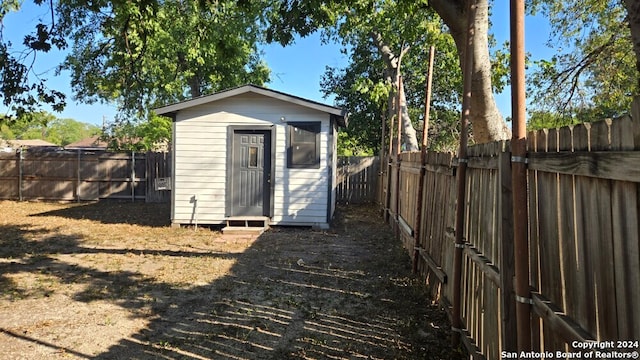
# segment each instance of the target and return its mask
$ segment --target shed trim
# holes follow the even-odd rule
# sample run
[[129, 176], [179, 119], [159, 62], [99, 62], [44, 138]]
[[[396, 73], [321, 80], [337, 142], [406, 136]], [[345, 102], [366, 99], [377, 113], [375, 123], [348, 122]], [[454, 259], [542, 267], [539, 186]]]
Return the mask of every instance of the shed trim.
[[334, 160], [334, 146], [335, 140], [334, 135], [334, 131], [336, 124], [334, 116], [330, 116], [330, 130], [328, 136], [330, 140], [329, 143], [327, 158], [330, 159], [330, 166], [328, 166], [328, 173], [327, 206], [327, 216], [326, 220], [327, 224], [331, 223], [333, 213], [332, 212], [333, 191], [333, 174], [334, 170], [337, 166]]
[[328, 113], [337, 117], [337, 121], [340, 126], [347, 127], [347, 112], [343, 109], [318, 102], [291, 95], [278, 91], [269, 89], [255, 85], [249, 84], [208, 95], [180, 102], [155, 109], [156, 114], [171, 117], [175, 122], [175, 115], [178, 111], [239, 95], [247, 93], [254, 93], [291, 103], [316, 110]]

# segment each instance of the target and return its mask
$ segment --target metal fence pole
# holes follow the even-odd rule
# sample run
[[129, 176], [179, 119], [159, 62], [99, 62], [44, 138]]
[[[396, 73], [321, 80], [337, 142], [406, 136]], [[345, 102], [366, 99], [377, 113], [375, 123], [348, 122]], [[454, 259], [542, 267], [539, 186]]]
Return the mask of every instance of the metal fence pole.
[[453, 330], [452, 339], [453, 346], [457, 346], [460, 342], [464, 326], [462, 322], [461, 314], [462, 298], [461, 300], [462, 268], [463, 250], [466, 242], [464, 234], [465, 229], [466, 181], [468, 134], [468, 129], [470, 121], [471, 95], [473, 64], [473, 45], [475, 32], [474, 23], [476, 8], [476, 1], [473, 0], [469, 2], [467, 26], [467, 40], [463, 68], [463, 77], [464, 81], [463, 88], [463, 96], [461, 120], [461, 126], [460, 145], [458, 154], [457, 185], [456, 215], [455, 230], [455, 246], [453, 272], [452, 330]]
[[19, 201], [23, 201], [23, 159], [24, 161], [23, 152], [23, 148], [20, 148], [18, 151], [19, 156], [18, 159], [19, 176], [18, 183]]
[[77, 202], [81, 201], [80, 197], [81, 181], [81, 149], [77, 149], [77, 179], [76, 194]]
[[517, 328], [517, 347], [519, 351], [530, 351], [532, 347], [531, 334], [531, 306], [532, 302], [529, 281], [528, 225], [527, 193], [526, 136], [526, 127], [525, 62], [524, 39], [524, 25], [525, 9], [524, 0], [511, 0], [510, 8], [511, 16], [511, 72], [512, 94], [512, 111], [513, 127], [511, 144], [512, 148], [512, 171], [514, 234], [515, 272], [516, 285], [515, 289]]
[[131, 201], [135, 203], [135, 155], [135, 151], [132, 150], [131, 155]]

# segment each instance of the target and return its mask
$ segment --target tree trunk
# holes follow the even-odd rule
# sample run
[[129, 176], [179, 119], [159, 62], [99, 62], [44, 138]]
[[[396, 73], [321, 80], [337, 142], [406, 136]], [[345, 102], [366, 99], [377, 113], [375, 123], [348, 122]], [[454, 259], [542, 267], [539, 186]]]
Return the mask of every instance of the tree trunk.
[[[196, 98], [201, 96], [201, 79], [197, 73], [192, 75], [187, 79], [187, 83], [189, 87], [191, 98]], [[183, 73], [192, 70], [189, 63], [186, 59], [186, 55], [182, 52], [178, 52], [177, 56], [177, 60], [178, 68], [179, 73]]]
[[188, 82], [190, 89], [190, 93], [192, 98], [196, 98], [201, 96], [201, 85], [199, 77], [197, 75], [193, 75], [193, 76], [189, 78]]
[[[397, 121], [402, 121], [403, 141], [406, 151], [418, 151], [419, 149], [416, 132], [413, 126], [409, 114], [404, 90], [404, 86], [401, 82], [402, 90], [399, 103], [392, 99], [396, 97], [399, 90], [398, 85], [398, 79], [400, 75], [400, 62], [402, 55], [398, 56], [392, 52], [390, 48], [384, 41], [380, 33], [374, 31], [371, 34], [372, 39], [380, 52], [387, 67], [387, 73], [392, 75], [394, 92], [390, 93], [390, 99], [389, 104], [392, 105], [389, 110], [391, 116], [398, 115], [397, 106], [400, 106], [401, 118]], [[390, 129], [391, 136], [393, 129]]]
[[405, 145], [405, 151], [418, 151], [420, 150], [417, 139], [417, 135], [415, 130], [412, 124], [408, 111], [407, 101], [406, 100], [404, 83], [400, 80], [400, 85], [401, 89], [400, 94], [400, 109], [402, 125], [403, 138], [403, 142]]
[[638, 86], [640, 89], [640, 3], [636, 0], [624, 0], [624, 3], [627, 10], [628, 16], [629, 25], [633, 44], [633, 48], [636, 56], [636, 67], [638, 72], [637, 75]]
[[[511, 138], [511, 133], [497, 107], [493, 94], [491, 79], [491, 63], [488, 45], [488, 0], [476, 0], [475, 36], [473, 44], [474, 60], [472, 86], [471, 110], [470, 115], [473, 131], [473, 137], [476, 143], [484, 143], [497, 140], [503, 140]], [[463, 63], [466, 41], [466, 12], [468, 2], [473, 0], [432, 0], [431, 5], [449, 28], [456, 44], [461, 66], [463, 68]]]
[[[392, 120], [389, 122], [393, 123], [393, 119], [395, 119], [397, 113], [396, 108], [396, 104], [397, 96], [394, 96], [393, 90], [389, 95], [387, 102], [387, 119]], [[397, 127], [390, 123], [389, 132], [389, 152], [390, 150], [389, 157], [396, 153], [396, 143], [394, 140], [394, 132]], [[393, 84], [394, 75], [390, 69], [385, 69], [385, 80], [387, 84]], [[394, 87], [391, 88], [394, 89]]]

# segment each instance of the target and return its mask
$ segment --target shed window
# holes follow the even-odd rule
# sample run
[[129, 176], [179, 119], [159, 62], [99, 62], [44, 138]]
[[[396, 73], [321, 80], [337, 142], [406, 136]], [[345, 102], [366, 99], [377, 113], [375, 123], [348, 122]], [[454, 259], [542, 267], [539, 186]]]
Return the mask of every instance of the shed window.
[[257, 168], [258, 166], [258, 147], [252, 147], [249, 147], [249, 159], [248, 163], [249, 167], [253, 168]]
[[287, 160], [289, 168], [320, 168], [320, 122], [306, 122], [304, 123], [288, 123], [288, 153]]

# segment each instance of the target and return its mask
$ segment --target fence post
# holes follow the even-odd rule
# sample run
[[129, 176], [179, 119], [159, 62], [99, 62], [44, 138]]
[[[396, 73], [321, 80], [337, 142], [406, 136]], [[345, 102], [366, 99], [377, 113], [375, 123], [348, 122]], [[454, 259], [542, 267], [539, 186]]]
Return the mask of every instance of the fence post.
[[474, 35], [475, 33], [474, 22], [476, 11], [476, 0], [471, 0], [468, 5], [467, 22], [467, 38], [465, 46], [466, 50], [464, 61], [464, 66], [463, 77], [464, 81], [461, 120], [460, 143], [458, 158], [458, 169], [456, 174], [457, 182], [456, 214], [455, 229], [455, 246], [453, 272], [452, 330], [452, 345], [458, 346], [463, 335], [464, 337], [461, 313], [461, 295], [463, 250], [465, 246], [466, 240], [464, 235], [465, 227], [466, 195], [466, 176], [467, 164], [468, 128], [470, 121], [471, 95], [473, 64], [473, 53], [471, 50], [474, 44]]
[[383, 218], [386, 211], [384, 199], [382, 198], [384, 193], [384, 185], [383, 176], [384, 178], [386, 168], [382, 168], [382, 163], [385, 158], [385, 150], [386, 128], [386, 117], [384, 113], [381, 116], [381, 126], [382, 130], [379, 157], [380, 164], [377, 173], [377, 185], [378, 185], [376, 197], [377, 202], [382, 205], [382, 212]]
[[77, 202], [80, 202], [80, 198], [81, 178], [81, 149], [77, 149], [77, 177], [76, 194]]
[[23, 201], [23, 161], [24, 159], [23, 154], [23, 150], [25, 150], [21, 147], [18, 151], [18, 171], [19, 169], [18, 185], [19, 201]]
[[393, 166], [391, 154], [390, 152], [389, 154], [385, 159], [385, 167], [387, 168], [386, 185], [386, 190], [384, 206], [384, 221], [389, 224], [390, 218], [391, 204], [392, 176]]
[[430, 46], [429, 67], [427, 78], [425, 96], [425, 112], [422, 133], [422, 138], [420, 162], [421, 166], [419, 176], [418, 193], [414, 237], [413, 270], [414, 274], [418, 272], [419, 258], [421, 248], [422, 224], [422, 214], [424, 191], [424, 184], [426, 172], [425, 167], [426, 163], [428, 131], [429, 121], [431, 92], [433, 68], [434, 56], [435, 50], [434, 46]]
[[[634, 97], [631, 104], [631, 116], [634, 122], [636, 121], [640, 122], [640, 96], [634, 96]], [[634, 134], [634, 137], [638, 137], [640, 134]], [[640, 141], [633, 141], [637, 144], [636, 145], [640, 143]], [[636, 140], [640, 140], [640, 139], [634, 139]]]
[[527, 169], [526, 160], [527, 153], [526, 144], [526, 100], [525, 87], [524, 18], [525, 10], [524, 0], [510, 0], [511, 50], [512, 112], [513, 125], [511, 146], [512, 160], [513, 209], [514, 233], [514, 268], [516, 279], [515, 291], [517, 322], [517, 343], [518, 351], [530, 351], [532, 347], [531, 336], [531, 311], [532, 303], [529, 278], [528, 219]]
[[401, 238], [400, 221], [400, 209], [401, 201], [400, 203], [401, 189], [400, 185], [401, 179], [401, 166], [402, 160], [399, 152], [397, 155], [397, 164], [396, 183], [396, 187], [395, 192], [396, 196], [395, 207], [395, 229], [396, 237]]
[[135, 151], [132, 150], [131, 155], [131, 201], [135, 203]]
[[[156, 190], [154, 184], [157, 177], [157, 172], [152, 170], [151, 167], [152, 161], [150, 160], [151, 156], [152, 158], [151, 151], [148, 150], [145, 154], [145, 203], [153, 202], [152, 197], [156, 198], [156, 194], [151, 195], [151, 192]], [[155, 166], [155, 156], [153, 156], [153, 163]]]
[[400, 191], [401, 169], [401, 156], [402, 136], [402, 109], [401, 104], [402, 92], [402, 88], [403, 84], [401, 74], [398, 78], [397, 111], [397, 127], [396, 156], [397, 160], [396, 189], [395, 209], [396, 213], [395, 219], [396, 223], [395, 222], [396, 235], [399, 239], [401, 237], [400, 224]]
[[499, 157], [499, 175], [500, 181], [499, 202], [500, 206], [499, 210], [501, 222], [501, 263], [499, 264], [500, 274], [500, 292], [501, 296], [500, 301], [502, 328], [501, 326], [502, 351], [515, 352], [517, 349], [517, 329], [514, 291], [513, 282], [515, 276], [514, 269], [513, 222], [512, 201], [512, 186], [510, 148], [510, 144], [506, 142], [501, 151]]

